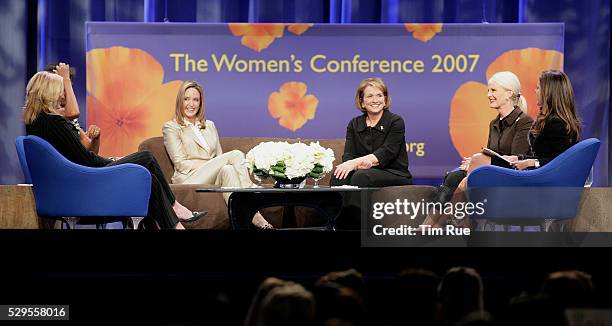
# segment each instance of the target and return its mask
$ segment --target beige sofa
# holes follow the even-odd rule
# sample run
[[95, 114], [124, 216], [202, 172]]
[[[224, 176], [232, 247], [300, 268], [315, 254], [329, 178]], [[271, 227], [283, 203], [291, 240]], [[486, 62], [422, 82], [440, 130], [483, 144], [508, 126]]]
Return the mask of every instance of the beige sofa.
[[[170, 179], [173, 173], [173, 165], [165, 149], [162, 137], [155, 137], [146, 140], [139, 145], [139, 150], [147, 150], [153, 153], [157, 160], [178, 201], [193, 210], [205, 210], [209, 212], [207, 217], [194, 223], [185, 225], [189, 228], [210, 229], [229, 229], [229, 221], [227, 208], [223, 199], [221, 193], [199, 193], [194, 190], [198, 188], [209, 187], [216, 187], [212, 185], [200, 184], [172, 184]], [[397, 198], [405, 198], [416, 201], [430, 198], [435, 187], [427, 186], [400, 186], [398, 187], [389, 187], [377, 192], [372, 195], [372, 201], [393, 201]], [[246, 153], [252, 148], [261, 142], [270, 141], [280, 141], [297, 142], [293, 139], [263, 138], [240, 138], [222, 137], [220, 141], [224, 152], [236, 149]], [[311, 208], [299, 207], [295, 211], [297, 226], [322, 226], [325, 222]], [[344, 139], [327, 139], [318, 141], [322, 146], [333, 150], [336, 158], [334, 165], [340, 163], [344, 147]], [[279, 227], [282, 223], [282, 207], [264, 209], [262, 213], [274, 226]], [[407, 223], [416, 225], [424, 218], [420, 216], [413, 220], [405, 220], [401, 218], [391, 218], [387, 220], [389, 224]], [[322, 185], [329, 185], [330, 174], [318, 182]], [[302, 139], [301, 142], [309, 143], [313, 140]], [[312, 184], [312, 180], [308, 179], [306, 184]], [[268, 179], [268, 183], [273, 182]]]

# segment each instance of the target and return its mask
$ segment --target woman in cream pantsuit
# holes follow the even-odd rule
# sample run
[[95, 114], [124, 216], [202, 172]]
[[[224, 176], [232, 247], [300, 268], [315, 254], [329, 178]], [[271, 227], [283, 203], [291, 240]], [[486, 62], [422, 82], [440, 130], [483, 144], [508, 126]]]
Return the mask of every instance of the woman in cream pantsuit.
[[[247, 168], [243, 164], [245, 157], [244, 153], [238, 150], [234, 150], [227, 153], [223, 153], [219, 140], [218, 132], [213, 122], [205, 119], [204, 93], [202, 88], [196, 81], [185, 81], [181, 86], [177, 95], [175, 116], [173, 120], [166, 122], [163, 127], [163, 134], [165, 147], [174, 165], [174, 172], [171, 183], [186, 184], [196, 184], [205, 183], [214, 184], [225, 187], [252, 187], [254, 183], [250, 180]], [[253, 218], [252, 224], [260, 228], [273, 228], [258, 211]], [[224, 193], [223, 196], [227, 204], [230, 193]]]

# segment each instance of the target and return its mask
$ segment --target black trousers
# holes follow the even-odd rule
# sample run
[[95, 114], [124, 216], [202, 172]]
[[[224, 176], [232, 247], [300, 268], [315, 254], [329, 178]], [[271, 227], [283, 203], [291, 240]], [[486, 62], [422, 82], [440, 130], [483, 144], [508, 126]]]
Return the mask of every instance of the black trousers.
[[129, 155], [108, 164], [107, 166], [112, 166], [127, 163], [133, 163], [144, 167], [150, 172], [152, 177], [151, 188], [151, 193], [149, 201], [147, 218], [143, 219], [143, 223], [146, 228], [157, 228], [155, 222], [163, 229], [174, 229], [179, 220], [172, 207], [175, 201], [175, 198], [160, 168], [158, 163], [153, 155], [148, 151], [141, 151]]
[[[454, 170], [447, 173], [442, 184], [437, 188], [432, 200], [438, 202], [445, 203], [450, 201], [455, 191], [458, 187], [462, 180], [467, 177], [467, 172], [463, 170]], [[509, 164], [502, 160], [496, 157], [491, 157], [491, 165], [494, 165], [507, 168], [512, 168]]]
[[[331, 186], [351, 185], [361, 187], [380, 187], [406, 185], [412, 184], [412, 177], [399, 176], [389, 171], [380, 169], [370, 168], [372, 169], [358, 170], [350, 172], [347, 178], [340, 180], [332, 176], [330, 183]], [[361, 203], [361, 195], [357, 192], [347, 192], [343, 194], [343, 208], [337, 220], [337, 229], [359, 229], [361, 216], [362, 204], [369, 208], [369, 203]]]
[[447, 173], [444, 179], [443, 184], [437, 187], [435, 192], [431, 201], [436, 202], [445, 203], [450, 201], [455, 191], [462, 180], [467, 176], [467, 172], [462, 170], [458, 170], [454, 171], [451, 171]]
[[371, 168], [369, 169], [352, 171], [345, 179], [341, 180], [337, 179], [333, 175], [330, 182], [331, 186], [352, 185], [362, 187], [384, 187], [389, 186], [412, 185], [412, 177], [399, 176], [387, 170]]

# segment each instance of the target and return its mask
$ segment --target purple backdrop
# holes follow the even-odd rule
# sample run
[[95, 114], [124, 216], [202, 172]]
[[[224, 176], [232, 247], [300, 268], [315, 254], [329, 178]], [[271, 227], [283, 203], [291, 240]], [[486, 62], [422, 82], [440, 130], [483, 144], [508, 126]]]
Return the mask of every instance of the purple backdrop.
[[[425, 178], [442, 176], [444, 172], [457, 166], [460, 159], [459, 140], [453, 141], [449, 125], [452, 99], [464, 83], [471, 82], [486, 84], [487, 70], [500, 56], [510, 51], [534, 48], [541, 51], [552, 50], [563, 53], [564, 24], [444, 24], [440, 32], [427, 41], [418, 33], [409, 32], [404, 24], [382, 25], [378, 24], [324, 25], [315, 24], [299, 35], [290, 32], [288, 24], [280, 37], [274, 38], [272, 43], [259, 51], [241, 44], [241, 36], [234, 35], [227, 24], [127, 23], [91, 23], [87, 24], [87, 52], [103, 48], [122, 47], [144, 50], [159, 62], [164, 70], [163, 83], [193, 79], [204, 85], [207, 118], [215, 121], [221, 136], [244, 137], [343, 138], [347, 122], [359, 113], [354, 106], [355, 89], [363, 78], [375, 76], [383, 78], [388, 86], [392, 101], [391, 110], [403, 116], [406, 123], [406, 143], [423, 143], [423, 153], [417, 153], [415, 146], [409, 151], [411, 170], [415, 176]], [[269, 113], [268, 102], [271, 93], [278, 92], [281, 85], [289, 81], [301, 82], [307, 86], [307, 93], [319, 99], [314, 118], [294, 131], [279, 125], [279, 121]], [[383, 72], [379, 69], [366, 72], [314, 72], [309, 61], [317, 55], [324, 55], [327, 59], [317, 60], [317, 70], [332, 60], [351, 60], [358, 54], [360, 60], [419, 60], [423, 62], [423, 72]], [[212, 57], [235, 56], [242, 60], [262, 60], [267, 63], [279, 60], [288, 60], [291, 68], [286, 72], [231, 72], [224, 68], [217, 70]], [[208, 61], [208, 71], [185, 71], [184, 61], [180, 60], [178, 71], [172, 53], [188, 54], [191, 59]], [[96, 75], [88, 56], [88, 93], [90, 97], [101, 77]], [[495, 64], [493, 68], [509, 64], [521, 69], [535, 58], [515, 55], [513, 61]], [[254, 32], [261, 42], [268, 31], [263, 29]], [[474, 103], [486, 99], [486, 93], [474, 94]], [[88, 114], [102, 109], [92, 106], [88, 99]], [[295, 60], [301, 60], [302, 71], [295, 70]], [[439, 60], [441, 72], [433, 71]], [[266, 25], [278, 32], [279, 26]], [[533, 78], [537, 78], [539, 71], [532, 71]], [[173, 104], [167, 108], [169, 113], [174, 111]], [[253, 24], [239, 27], [258, 27]]]

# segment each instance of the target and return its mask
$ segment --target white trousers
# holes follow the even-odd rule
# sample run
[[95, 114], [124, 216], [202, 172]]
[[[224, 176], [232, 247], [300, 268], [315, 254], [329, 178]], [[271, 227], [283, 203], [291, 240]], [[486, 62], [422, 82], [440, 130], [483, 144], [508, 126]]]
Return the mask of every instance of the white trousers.
[[[203, 165], [193, 174], [184, 181], [185, 184], [202, 184], [200, 183], [214, 184], [223, 187], [241, 187], [245, 188], [254, 186], [250, 178], [248, 170], [243, 163], [245, 159], [245, 154], [238, 150], [232, 150], [208, 161]], [[223, 193], [223, 197], [227, 205], [229, 197], [232, 193]]]

